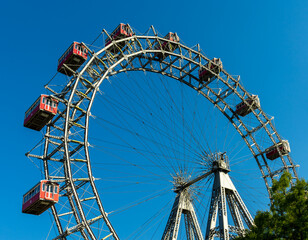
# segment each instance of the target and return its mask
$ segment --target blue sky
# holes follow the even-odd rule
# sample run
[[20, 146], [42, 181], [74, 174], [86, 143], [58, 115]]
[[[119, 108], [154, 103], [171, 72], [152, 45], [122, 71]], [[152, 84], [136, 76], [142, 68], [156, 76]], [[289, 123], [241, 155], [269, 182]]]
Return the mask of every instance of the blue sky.
[[49, 214], [36, 217], [21, 214], [21, 203], [23, 193], [38, 181], [39, 171], [24, 155], [37, 141], [41, 137], [41, 133], [33, 132], [22, 127], [24, 113], [36, 98], [43, 91], [43, 87], [56, 72], [57, 60], [73, 40], [91, 43], [104, 27], [110, 32], [121, 22], [128, 23], [135, 29], [144, 32], [152, 25], [162, 34], [172, 31], [177, 32], [183, 42], [190, 47], [198, 43], [208, 57], [221, 57], [225, 68], [231, 74], [240, 75], [246, 90], [260, 96], [263, 111], [275, 117], [275, 126], [282, 137], [289, 140], [294, 161], [301, 166], [298, 171], [300, 176], [307, 179], [308, 164], [306, 154], [308, 147], [307, 137], [308, 99], [307, 69], [308, 49], [307, 45], [308, 39], [308, 2], [302, 1], [260, 1], [166, 1], [91, 1], [54, 1], [50, 2], [34, 1], [7, 1], [2, 4], [0, 12], [2, 56], [1, 60], [2, 106], [1, 122], [2, 176], [4, 188], [1, 201], [2, 217], [0, 221], [0, 239], [46, 239], [51, 223]]

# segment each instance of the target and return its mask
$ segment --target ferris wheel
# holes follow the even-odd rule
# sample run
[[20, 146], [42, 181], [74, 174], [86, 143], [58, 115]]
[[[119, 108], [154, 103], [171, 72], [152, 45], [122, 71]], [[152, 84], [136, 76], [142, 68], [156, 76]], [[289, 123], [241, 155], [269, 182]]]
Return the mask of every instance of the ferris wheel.
[[[273, 180], [284, 171], [289, 171], [295, 180], [297, 176], [296, 167], [291, 158], [289, 142], [280, 136], [274, 127], [273, 118], [262, 110], [260, 98], [244, 89], [239, 77], [227, 73], [220, 58], [208, 59], [198, 45], [191, 48], [182, 43], [176, 33], [170, 32], [162, 38], [152, 26], [145, 34], [137, 34], [129, 24], [120, 24], [111, 34], [103, 29], [105, 47], [97, 47], [93, 44], [74, 42], [60, 58], [58, 64], [58, 76], [45, 86], [48, 94], [42, 94], [26, 113], [24, 125], [35, 130], [44, 129], [44, 137], [39, 144], [26, 154], [30, 159], [34, 158], [43, 163], [44, 179], [24, 195], [23, 211], [32, 214], [40, 214], [48, 209], [53, 213], [57, 233], [52, 239], [225, 239], [232, 239], [254, 224], [248, 209], [269, 198]], [[35, 207], [28, 202], [40, 194], [41, 200]]]

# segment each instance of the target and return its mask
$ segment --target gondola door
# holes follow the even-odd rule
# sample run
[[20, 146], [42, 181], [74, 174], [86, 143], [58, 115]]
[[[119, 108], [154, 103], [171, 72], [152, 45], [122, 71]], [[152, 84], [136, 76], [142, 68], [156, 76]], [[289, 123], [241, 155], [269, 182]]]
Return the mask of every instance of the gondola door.
[[47, 184], [46, 184], [45, 199], [48, 200], [53, 200], [53, 185]]
[[50, 111], [51, 111], [51, 99], [47, 98], [45, 98], [45, 110]]

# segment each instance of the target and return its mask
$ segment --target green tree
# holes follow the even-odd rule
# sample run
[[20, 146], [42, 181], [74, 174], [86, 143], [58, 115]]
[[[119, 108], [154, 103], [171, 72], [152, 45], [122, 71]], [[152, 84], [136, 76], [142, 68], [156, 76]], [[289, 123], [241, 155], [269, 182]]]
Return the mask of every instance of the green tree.
[[301, 240], [308, 239], [308, 183], [303, 179], [297, 180], [293, 186], [290, 186], [291, 178], [291, 174], [287, 172], [284, 172], [278, 182], [274, 180], [271, 192], [272, 198], [272, 202], [269, 211], [258, 211], [255, 217], [255, 225], [251, 230], [246, 232], [246, 236], [235, 238], [239, 240], [252, 240], [256, 239], [261, 240], [284, 239]]

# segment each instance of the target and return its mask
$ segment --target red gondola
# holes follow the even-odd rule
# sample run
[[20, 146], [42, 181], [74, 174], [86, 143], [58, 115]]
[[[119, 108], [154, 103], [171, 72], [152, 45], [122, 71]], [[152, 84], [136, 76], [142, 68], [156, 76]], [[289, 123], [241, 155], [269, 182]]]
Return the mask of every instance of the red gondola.
[[[214, 58], [206, 64], [205, 67], [206, 68], [202, 67], [199, 69], [199, 79], [202, 81], [207, 81], [211, 78], [215, 76], [215, 74], [219, 74], [223, 66], [221, 61], [220, 58]], [[210, 69], [212, 72], [211, 72], [206, 69]], [[213, 71], [215, 73], [212, 73]]]
[[[279, 152], [280, 151], [281, 154], [284, 155], [285, 155], [291, 152], [289, 142], [286, 140], [282, 140], [282, 142], [278, 143], [276, 147], [275, 145], [271, 147], [266, 150], [266, 156], [268, 159], [273, 160], [279, 157], [280, 156]], [[278, 152], [278, 147], [279, 149], [279, 150]]]
[[22, 207], [22, 212], [35, 215], [39, 215], [58, 202], [59, 198], [59, 184], [57, 183], [52, 182], [48, 180], [41, 180], [41, 181], [25, 194], [24, 193]]
[[87, 59], [87, 50], [82, 44], [77, 42], [73, 42], [63, 55], [59, 58], [57, 71], [64, 74], [68, 76], [72, 76], [73, 72], [68, 69], [64, 67], [64, 64], [74, 71], [76, 71]]
[[31, 129], [39, 131], [56, 115], [57, 111], [58, 101], [55, 99], [47, 95], [41, 95], [32, 105], [26, 112], [25, 115], [24, 122], [24, 126]]
[[252, 95], [251, 98], [245, 100], [248, 104], [247, 105], [244, 101], [236, 105], [236, 111], [235, 109], [236, 114], [240, 115], [241, 116], [245, 116], [251, 112], [253, 108], [254, 109], [260, 107], [260, 101], [257, 95]]
[[[113, 40], [117, 40], [133, 36], [133, 31], [129, 25], [130, 24], [126, 24], [120, 23], [116, 29], [110, 34], [111, 39], [109, 38], [107, 38], [105, 42], [105, 46], [108, 46]], [[116, 53], [120, 51], [125, 45], [125, 41], [122, 42], [118, 43], [117, 42], [117, 46], [114, 46], [108, 49], [111, 52], [115, 54]]]
[[[154, 49], [158, 50], [159, 49], [167, 51], [169, 51], [173, 52], [178, 46], [179, 45], [175, 44], [165, 41], [160, 41], [159, 43], [155, 45]], [[165, 39], [169, 40], [173, 42], [177, 43], [181, 40], [180, 39], [176, 33], [169, 32], [164, 38]], [[154, 55], [160, 59], [162, 59], [164, 57], [163, 53], [159, 52]]]

